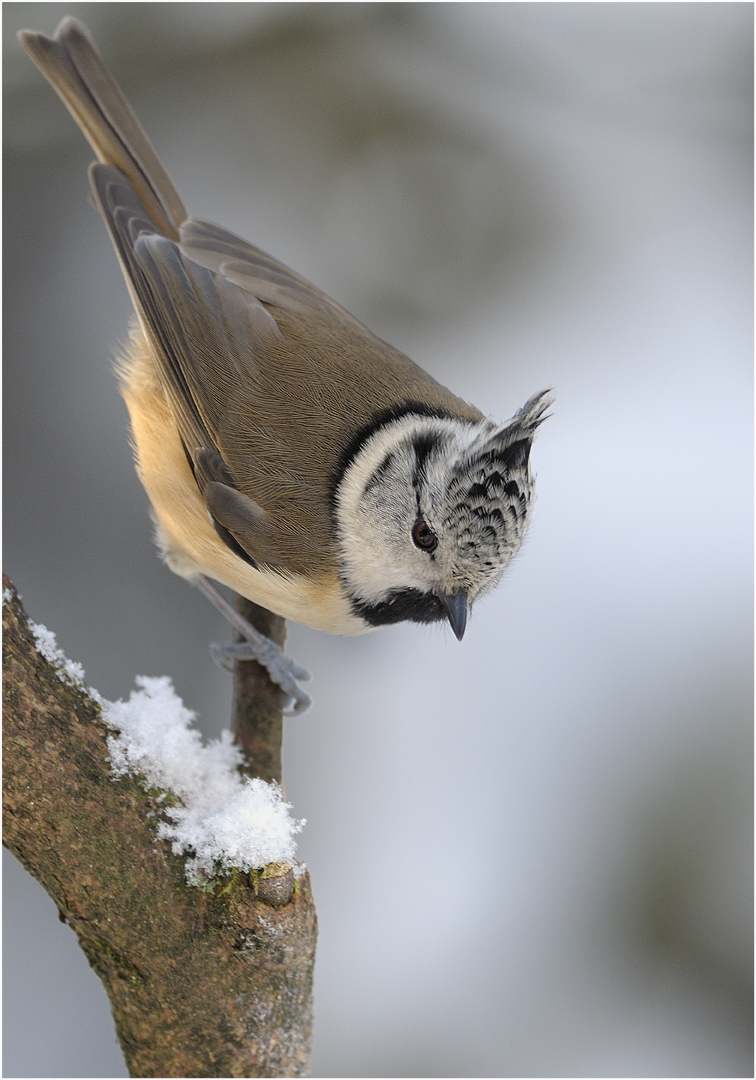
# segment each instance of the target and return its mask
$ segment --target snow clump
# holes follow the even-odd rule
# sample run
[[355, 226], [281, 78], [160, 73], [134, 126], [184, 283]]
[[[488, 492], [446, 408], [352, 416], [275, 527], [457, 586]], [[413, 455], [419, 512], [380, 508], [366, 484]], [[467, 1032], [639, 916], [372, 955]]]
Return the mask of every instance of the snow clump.
[[306, 822], [294, 819], [278, 785], [240, 775], [241, 751], [232, 741], [231, 732], [223, 731], [221, 738], [204, 745], [200, 733], [192, 726], [196, 718], [177, 696], [169, 677], [136, 677], [137, 687], [126, 701], [108, 702], [95, 689], [86, 687], [83, 666], [68, 659], [57, 644], [55, 634], [42, 625], [28, 622], [38, 652], [55, 667], [60, 680], [85, 691], [101, 706], [103, 721], [114, 730], [107, 740], [114, 780], [129, 773], [142, 776], [151, 786], [172, 792], [180, 802], [160, 808], [166, 819], [158, 825], [158, 838], [171, 841], [173, 853], [186, 855], [186, 880], [195, 886], [220, 871], [259, 869], [271, 863], [295, 864], [296, 837]]
[[290, 817], [291, 805], [283, 801], [280, 786], [241, 776], [237, 770], [243, 759], [240, 749], [232, 743], [231, 732], [223, 731], [221, 738], [203, 746], [200, 733], [192, 727], [196, 715], [185, 707], [168, 677], [154, 678], [139, 676], [136, 681], [140, 689], [132, 692], [128, 702], [104, 703], [103, 719], [118, 732], [108, 737], [110, 759], [115, 777], [134, 772], [145, 777], [152, 786], [172, 790], [180, 799], [182, 805], [162, 807], [169, 821], [160, 823], [157, 837], [171, 841], [174, 853], [187, 855], [186, 878], [193, 885], [221, 870], [236, 868], [247, 871], [273, 863], [293, 864], [296, 848], [294, 837], [305, 824]]

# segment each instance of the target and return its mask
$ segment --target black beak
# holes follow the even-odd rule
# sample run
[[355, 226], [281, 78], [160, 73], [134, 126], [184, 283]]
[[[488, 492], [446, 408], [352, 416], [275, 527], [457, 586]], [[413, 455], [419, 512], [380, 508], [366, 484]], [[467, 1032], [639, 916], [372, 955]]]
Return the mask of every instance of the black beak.
[[448, 619], [457, 639], [461, 641], [465, 630], [467, 618], [467, 597], [464, 591], [453, 593], [446, 593], [438, 592], [437, 595], [445, 609]]

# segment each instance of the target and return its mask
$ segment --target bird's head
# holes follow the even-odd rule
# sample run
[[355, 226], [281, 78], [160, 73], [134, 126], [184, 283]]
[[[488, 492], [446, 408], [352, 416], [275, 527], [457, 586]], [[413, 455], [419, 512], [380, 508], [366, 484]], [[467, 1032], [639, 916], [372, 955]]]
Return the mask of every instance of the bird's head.
[[405, 620], [427, 622], [448, 619], [457, 637], [461, 640], [471, 604], [497, 585], [505, 568], [522, 543], [531, 516], [535, 487], [528, 463], [533, 436], [553, 398], [548, 390], [532, 397], [513, 418], [500, 427], [485, 419], [477, 423], [450, 417], [431, 417], [411, 412], [381, 425], [365, 440], [348, 465], [335, 492], [342, 579], [354, 611], [373, 627]]

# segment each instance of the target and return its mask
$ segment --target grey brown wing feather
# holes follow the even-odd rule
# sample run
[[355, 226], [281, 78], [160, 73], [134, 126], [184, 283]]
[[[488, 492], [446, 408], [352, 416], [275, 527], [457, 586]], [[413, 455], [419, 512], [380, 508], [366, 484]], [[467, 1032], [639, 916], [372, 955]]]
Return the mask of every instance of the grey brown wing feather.
[[234, 552], [254, 567], [262, 563], [271, 566], [279, 564], [272, 550], [270, 528], [263, 510], [255, 501], [238, 489], [229, 469], [219, 452], [213, 448], [203, 447], [195, 450], [191, 455], [196, 480], [219, 535]]
[[341, 306], [294, 271], [276, 259], [218, 226], [190, 218], [183, 223], [180, 230], [181, 251], [192, 261], [219, 274], [262, 302], [279, 307], [293, 314], [307, 317], [319, 313], [340, 324], [372, 336], [365, 326]]
[[142, 239], [161, 238], [146, 214], [137, 193], [123, 174], [113, 166], [95, 164], [90, 167], [90, 179], [95, 197], [111, 236], [135, 305], [145, 329], [156, 347], [153, 352], [160, 357], [158, 373], [185, 446], [190, 453], [197, 447], [213, 445], [213, 441], [188, 387], [180, 360], [180, 352], [186, 345], [181, 324], [167, 321], [162, 314], [170, 306], [172, 289], [158, 274], [150, 273], [150, 265], [137, 257], [137, 250]]
[[272, 548], [270, 526], [260, 505], [240, 490], [216, 443], [216, 432], [230, 400], [243, 396], [246, 369], [252, 361], [251, 344], [262, 336], [279, 333], [273, 319], [262, 306], [230, 282], [186, 260], [174, 242], [156, 232], [153, 224], [148, 221], [133, 186], [113, 166], [93, 165], [90, 174], [95, 195], [114, 242], [138, 311], [152, 342], [159, 376], [200, 490], [220, 537], [235, 553], [254, 565], [279, 563]]

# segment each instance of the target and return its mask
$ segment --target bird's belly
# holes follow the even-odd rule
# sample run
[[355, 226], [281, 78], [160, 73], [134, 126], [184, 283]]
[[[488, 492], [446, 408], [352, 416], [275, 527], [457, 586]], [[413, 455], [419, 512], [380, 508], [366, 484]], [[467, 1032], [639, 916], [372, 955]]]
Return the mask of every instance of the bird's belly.
[[189, 466], [172, 414], [158, 381], [148, 347], [141, 333], [134, 333], [129, 353], [121, 365], [119, 373], [122, 393], [130, 413], [137, 472], [150, 499], [157, 527], [156, 541], [166, 562], [174, 572], [190, 580], [201, 574], [211, 577], [252, 601], [286, 618], [330, 633], [350, 635], [365, 633], [373, 628], [353, 612], [336, 573], [322, 574], [312, 578], [271, 569], [255, 569], [235, 555], [217, 535]]

